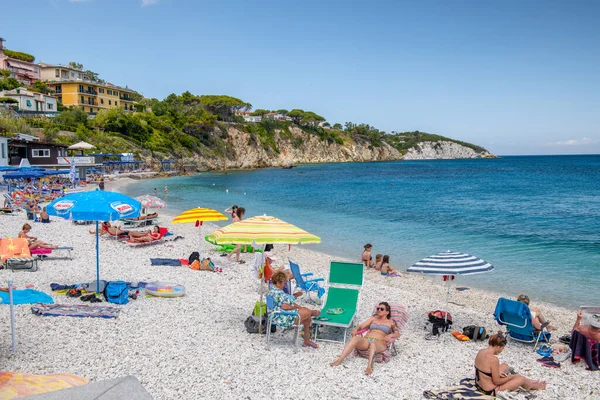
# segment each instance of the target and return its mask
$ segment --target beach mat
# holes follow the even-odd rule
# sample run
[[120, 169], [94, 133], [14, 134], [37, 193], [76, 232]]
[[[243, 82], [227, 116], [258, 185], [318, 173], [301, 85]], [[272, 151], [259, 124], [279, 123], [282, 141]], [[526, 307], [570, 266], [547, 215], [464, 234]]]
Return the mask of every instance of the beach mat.
[[476, 389], [475, 380], [471, 378], [466, 378], [461, 380], [459, 385], [443, 389], [436, 389], [422, 392], [425, 399], [435, 399], [444, 400], [451, 399], [460, 400], [465, 399], [488, 400], [496, 400], [499, 398], [492, 396], [483, 394]]
[[31, 307], [32, 313], [42, 316], [59, 316], [80, 317], [103, 318], [117, 318], [120, 310], [119, 308], [110, 306], [87, 305], [81, 304], [76, 305], [56, 304], [38, 304]]
[[59, 391], [88, 383], [88, 379], [77, 375], [69, 374], [58, 374], [40, 375], [6, 372], [0, 372], [0, 399], [8, 399], [21, 398], [27, 396], [37, 395], [55, 391]]
[[180, 260], [178, 259], [158, 258], [150, 258], [151, 265], [154, 266], [181, 266], [182, 264]]
[[[23, 290], [13, 290], [13, 305], [26, 304], [33, 304], [38, 303], [51, 304], [55, 302], [52, 297], [45, 293], [32, 289], [27, 289]], [[8, 292], [0, 292], [0, 304], [9, 304], [9, 296]]]
[[153, 400], [152, 396], [145, 389], [136, 377], [132, 376], [105, 380], [96, 382], [81, 386], [73, 387], [69, 389], [61, 390], [31, 397], [28, 399], [35, 400], [79, 400], [83, 399], [112, 400], [132, 399], [133, 400]]

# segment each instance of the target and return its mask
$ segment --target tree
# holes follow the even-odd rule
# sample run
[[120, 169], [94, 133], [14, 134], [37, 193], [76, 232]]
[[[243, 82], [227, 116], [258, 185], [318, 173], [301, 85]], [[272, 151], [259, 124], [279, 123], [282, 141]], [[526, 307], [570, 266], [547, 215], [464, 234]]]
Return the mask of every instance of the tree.
[[79, 70], [83, 70], [83, 64], [82, 64], [75, 62], [72, 61], [68, 63], [68, 66], [75, 69]]
[[10, 77], [11, 71], [9, 70], [0, 69], [0, 78], [5, 79]]
[[[89, 75], [91, 80], [96, 81], [100, 80], [99, 79], [99, 74], [90, 70], [86, 70], [85, 73]], [[79, 66], [80, 64], [83, 69], [83, 67], [80, 63]]]
[[288, 110], [284, 109], [280, 109], [276, 111], [279, 114], [286, 115], [288, 114]]
[[51, 90], [45, 82], [38, 80], [36, 80], [33, 85], [32, 88], [34, 91], [46, 94], [50, 93]]
[[59, 113], [54, 119], [54, 121], [60, 128], [65, 129], [76, 130], [81, 124], [85, 129], [88, 125], [88, 115], [83, 111], [77, 108], [72, 109], [68, 109]]
[[296, 124], [300, 124], [301, 119], [304, 117], [304, 110], [298, 109], [293, 109], [287, 113], [287, 116], [293, 119], [293, 120]]
[[340, 130], [344, 129], [343, 128], [341, 124], [340, 123], [336, 123], [333, 125], [333, 129]]
[[199, 97], [200, 103], [206, 110], [219, 116], [221, 120], [228, 121], [236, 111], [243, 110], [248, 110], [252, 108], [252, 105], [234, 97], [223, 95], [203, 95]]
[[263, 109], [258, 109], [251, 113], [252, 116], [262, 116], [270, 112], [269, 110]]

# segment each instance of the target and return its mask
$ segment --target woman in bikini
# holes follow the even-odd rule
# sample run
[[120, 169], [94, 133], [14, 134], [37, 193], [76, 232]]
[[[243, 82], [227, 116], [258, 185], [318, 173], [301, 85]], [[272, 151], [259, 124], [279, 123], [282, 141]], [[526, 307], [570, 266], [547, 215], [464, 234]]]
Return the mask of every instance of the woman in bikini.
[[364, 249], [361, 256], [361, 259], [363, 263], [367, 269], [373, 267], [374, 265], [372, 258], [371, 252], [372, 250], [372, 245], [368, 243], [364, 246]]
[[28, 235], [32, 228], [28, 223], [27, 223], [22, 226], [22, 231], [18, 235], [19, 238], [24, 238], [28, 240], [29, 245], [29, 249], [32, 250], [38, 248], [55, 249], [59, 246], [48, 244], [40, 240], [36, 237]]
[[519, 374], [510, 374], [510, 367], [504, 363], [501, 365], [497, 356], [503, 351], [507, 343], [506, 338], [502, 332], [489, 337], [488, 348], [480, 350], [477, 355], [474, 362], [476, 387], [482, 393], [488, 395], [495, 396], [497, 392], [508, 390], [513, 390], [522, 387], [528, 390], [545, 390], [546, 386], [546, 382], [533, 380], [526, 378]]
[[390, 265], [389, 260], [389, 255], [384, 255], [382, 259], [382, 261], [380, 269], [381, 275], [386, 276], [398, 276], [397, 270]]
[[237, 205], [233, 205], [225, 210], [224, 209], [224, 213], [230, 214], [232, 217], [232, 222], [236, 222], [234, 219], [237, 213], [238, 207]]
[[[352, 332], [353, 337], [344, 349], [342, 353], [336, 361], [329, 364], [332, 366], [338, 366], [355, 348], [361, 350], [369, 350], [369, 355], [368, 364], [364, 374], [370, 375], [372, 372], [372, 362], [376, 353], [380, 353], [386, 350], [392, 341], [399, 336], [399, 332], [391, 319], [391, 312], [390, 305], [386, 302], [380, 302], [377, 308], [376, 316], [370, 318], [356, 327]], [[357, 332], [364, 328], [369, 329], [365, 336], [357, 336]]]
[[160, 227], [158, 226], [154, 226], [153, 230], [150, 232], [148, 232], [142, 236], [131, 236], [133, 235], [131, 234], [135, 232], [130, 232], [128, 242], [133, 243], [145, 243], [154, 241], [159, 240], [163, 237], [160, 233]]
[[[238, 207], [232, 215], [232, 223], [240, 222], [242, 219], [245, 213], [245, 209], [242, 207]], [[237, 244], [233, 251], [226, 257], [229, 262], [233, 261], [231, 259], [234, 254], [237, 255], [236, 260], [239, 263], [244, 265], [245, 261], [240, 261], [241, 245]], [[231, 208], [235, 207], [237, 206], [231, 206], [233, 207]]]

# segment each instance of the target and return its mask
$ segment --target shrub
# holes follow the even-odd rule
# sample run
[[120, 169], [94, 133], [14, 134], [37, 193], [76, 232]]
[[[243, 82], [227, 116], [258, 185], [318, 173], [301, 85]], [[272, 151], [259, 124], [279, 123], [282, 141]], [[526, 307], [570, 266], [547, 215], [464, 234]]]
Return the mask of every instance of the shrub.
[[0, 103], [17, 104], [18, 104], [18, 100], [14, 99], [15, 98], [4, 97], [0, 97]]
[[27, 53], [5, 49], [3, 51], [6, 56], [24, 61], [29, 62], [34, 62], [36, 58], [32, 55]]

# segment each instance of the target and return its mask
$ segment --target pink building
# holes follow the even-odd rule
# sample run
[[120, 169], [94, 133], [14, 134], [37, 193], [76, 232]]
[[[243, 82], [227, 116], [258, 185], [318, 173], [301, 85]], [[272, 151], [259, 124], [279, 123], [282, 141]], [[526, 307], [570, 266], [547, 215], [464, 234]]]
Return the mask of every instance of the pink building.
[[3, 43], [4, 39], [0, 38], [0, 69], [8, 70], [12, 73], [9, 75], [27, 86], [31, 86], [35, 81], [40, 79], [40, 71], [39, 66], [33, 63], [9, 57], [3, 52], [4, 48]]

